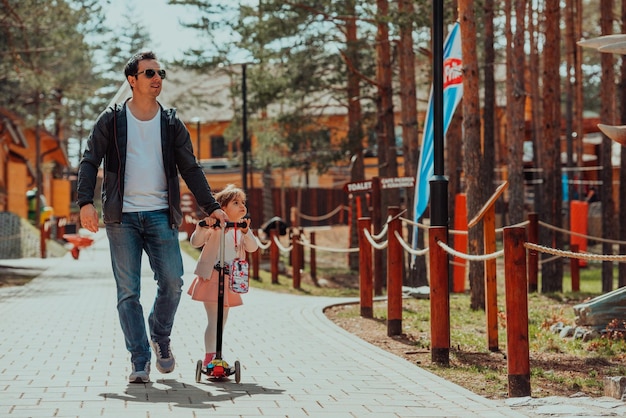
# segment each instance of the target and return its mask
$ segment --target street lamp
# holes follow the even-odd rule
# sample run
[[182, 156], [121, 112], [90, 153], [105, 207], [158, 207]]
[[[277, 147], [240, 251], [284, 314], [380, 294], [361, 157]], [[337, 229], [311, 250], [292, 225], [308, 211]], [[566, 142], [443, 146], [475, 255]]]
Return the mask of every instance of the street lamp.
[[200, 146], [201, 140], [200, 127], [201, 121], [199, 117], [194, 117], [191, 121], [196, 123], [197, 143], [197, 147], [196, 154], [197, 160], [200, 161]]
[[248, 190], [247, 183], [247, 178], [248, 166], [247, 162], [248, 156], [248, 143], [247, 120], [247, 89], [246, 70], [247, 64], [243, 63], [242, 66], [242, 160], [242, 188], [246, 194]]

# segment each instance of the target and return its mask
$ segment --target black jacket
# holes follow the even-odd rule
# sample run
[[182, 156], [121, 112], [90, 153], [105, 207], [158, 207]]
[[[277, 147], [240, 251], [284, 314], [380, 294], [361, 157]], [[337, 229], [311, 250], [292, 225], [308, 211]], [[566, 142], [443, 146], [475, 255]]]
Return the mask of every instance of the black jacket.
[[[103, 218], [105, 223], [119, 223], [122, 219], [122, 212], [127, 144], [127, 131], [126, 102], [106, 109], [98, 118], [89, 136], [85, 150], [79, 166], [77, 191], [78, 195], [77, 203], [80, 207], [93, 202], [99, 164], [104, 160], [104, 179], [102, 187]], [[195, 197], [199, 207], [208, 215], [220, 207], [213, 196], [205, 176], [194, 155], [188, 130], [176, 115], [176, 109], [164, 109], [161, 105], [161, 141], [165, 172], [167, 180], [170, 221], [172, 227], [178, 228], [182, 222], [182, 212], [180, 206], [180, 195], [179, 172]]]

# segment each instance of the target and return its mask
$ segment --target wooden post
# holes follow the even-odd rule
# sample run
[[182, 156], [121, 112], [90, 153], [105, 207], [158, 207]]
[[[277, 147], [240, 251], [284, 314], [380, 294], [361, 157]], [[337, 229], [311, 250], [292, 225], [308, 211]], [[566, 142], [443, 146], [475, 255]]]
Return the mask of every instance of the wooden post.
[[[585, 201], [573, 201], [570, 202], [570, 230], [579, 234], [586, 235], [588, 231], [588, 210], [589, 204]], [[585, 252], [587, 249], [587, 237], [576, 235], [570, 235], [570, 245], [578, 244], [579, 251]], [[585, 267], [587, 264], [587, 260], [583, 259], [577, 259], [580, 266]]]
[[[495, 259], [490, 259], [485, 261], [485, 283], [486, 309], [488, 336], [488, 349], [493, 352], [497, 352], [499, 348], [498, 335], [498, 317], [497, 294], [497, 268]], [[484, 249], [486, 254], [493, 254], [496, 250], [495, 221], [495, 206], [491, 206], [485, 213], [483, 218], [484, 240]]]
[[[580, 266], [579, 259], [575, 258], [570, 258], [570, 264], [571, 286], [572, 292], [580, 292]], [[571, 244], [571, 252], [578, 253], [579, 248], [578, 244]]]
[[388, 300], [387, 331], [388, 336], [400, 335], [402, 332], [402, 262], [403, 249], [394, 232], [401, 233], [401, 222], [398, 215], [400, 211], [399, 207], [390, 207], [388, 209], [388, 213], [392, 220], [389, 222], [387, 236], [388, 241], [387, 262], [387, 296]]
[[367, 217], [358, 219], [359, 262], [359, 278], [360, 300], [360, 315], [365, 318], [373, 318], [373, 291], [372, 268], [372, 250], [371, 245], [365, 236], [364, 230], [371, 232], [371, 222], [370, 218]]
[[43, 258], [47, 258], [47, 243], [46, 241], [49, 237], [49, 226], [50, 222], [51, 221], [47, 220], [42, 223], [40, 223], [40, 257]]
[[[315, 248], [311, 247], [310, 250], [310, 270], [311, 278], [315, 283], [317, 282], [316, 267], [316, 252]], [[316, 234], [313, 230], [310, 234], [310, 243], [314, 246], [316, 243]]]
[[[458, 231], [467, 231], [467, 218], [466, 193], [458, 193], [455, 198], [455, 210], [454, 229]], [[463, 293], [465, 289], [466, 266], [466, 261], [456, 256], [453, 259], [454, 263], [453, 267], [453, 287], [452, 291], [455, 293]], [[453, 236], [454, 245], [454, 249], [462, 253], [467, 253], [468, 245], [468, 236], [466, 235], [457, 234]]]
[[[381, 197], [381, 186], [379, 177], [374, 177], [372, 180], [372, 219], [373, 233], [374, 235], [379, 234], [382, 230]], [[383, 250], [376, 250], [373, 255], [374, 263], [374, 292], [376, 296], [381, 296], [383, 293]]]
[[293, 289], [300, 289], [301, 285], [301, 278], [300, 271], [302, 263], [301, 258], [300, 243], [299, 245], [300, 234], [299, 229], [295, 228], [292, 234], [292, 271]]
[[[531, 249], [528, 252], [528, 290], [531, 294], [537, 292], [538, 288], [538, 280], [539, 260], [538, 251]], [[530, 213], [528, 217], [529, 218], [528, 235], [528, 243], [538, 244], [538, 213]]]
[[526, 268], [526, 251], [524, 247], [525, 235], [524, 229], [520, 227], [506, 227], [504, 231], [505, 290], [506, 294], [507, 351], [507, 360], [509, 391], [509, 397], [523, 397], [531, 395], [528, 326], [528, 302]]
[[450, 334], [449, 289], [448, 270], [449, 272], [448, 256], [445, 250], [438, 245], [438, 240], [447, 244], [447, 227], [429, 227], [430, 289], [431, 333], [431, 357], [432, 361], [441, 365], [449, 366]]
[[279, 249], [274, 239], [278, 239], [278, 230], [279, 229], [275, 228], [270, 230], [270, 259], [271, 281], [272, 284], [278, 284], [279, 256]]
[[[252, 278], [256, 280], [260, 280], [260, 254], [261, 250], [257, 248], [257, 251], [255, 251], [251, 254], [252, 262], [252, 266], [253, 274]], [[258, 236], [258, 232], [254, 231], [255, 236]]]
[[[495, 259], [485, 260], [485, 304], [487, 328], [487, 339], [488, 349], [493, 352], [498, 351], [498, 333], [497, 300], [497, 272]], [[481, 219], [483, 220], [484, 240], [484, 250], [487, 255], [496, 252], [495, 221], [495, 202], [504, 192], [509, 185], [506, 181], [500, 185], [474, 218], [468, 224], [468, 228], [475, 226]]]

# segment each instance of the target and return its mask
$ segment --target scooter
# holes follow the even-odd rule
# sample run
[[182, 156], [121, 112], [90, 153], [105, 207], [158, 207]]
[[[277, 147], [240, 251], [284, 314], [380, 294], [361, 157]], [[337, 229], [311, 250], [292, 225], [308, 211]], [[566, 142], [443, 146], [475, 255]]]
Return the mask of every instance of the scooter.
[[[234, 374], [236, 383], [240, 383], [241, 375], [241, 367], [238, 359], [231, 367], [222, 357], [222, 346], [223, 328], [224, 306], [225, 277], [228, 267], [224, 262], [225, 236], [226, 228], [236, 227], [243, 228], [247, 226], [246, 222], [234, 223], [236, 222], [226, 222], [223, 227], [220, 227], [219, 221], [212, 227], [221, 228], [220, 246], [219, 253], [219, 261], [215, 268], [218, 269], [218, 310], [216, 344], [216, 357], [205, 367], [202, 360], [197, 360], [195, 377], [198, 384], [201, 381], [202, 375], [207, 375], [209, 379], [220, 380], [226, 378]], [[202, 227], [209, 227], [203, 219], [199, 224]]]

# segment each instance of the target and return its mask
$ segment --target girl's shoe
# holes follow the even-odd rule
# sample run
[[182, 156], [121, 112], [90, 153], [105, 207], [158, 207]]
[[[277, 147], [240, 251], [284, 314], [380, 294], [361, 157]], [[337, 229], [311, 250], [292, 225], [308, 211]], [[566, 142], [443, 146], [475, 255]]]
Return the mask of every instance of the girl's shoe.
[[215, 358], [216, 354], [217, 353], [206, 353], [205, 356], [203, 363], [203, 367], [206, 368], [211, 361]]

